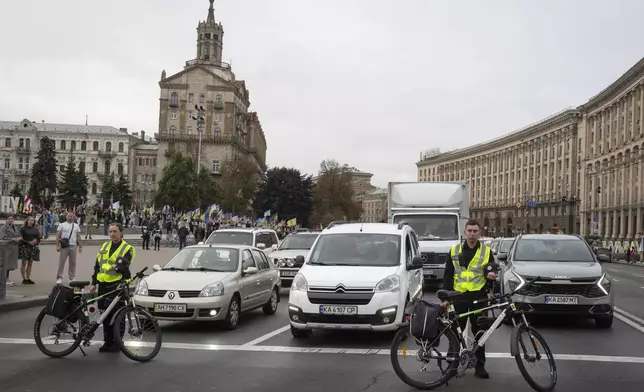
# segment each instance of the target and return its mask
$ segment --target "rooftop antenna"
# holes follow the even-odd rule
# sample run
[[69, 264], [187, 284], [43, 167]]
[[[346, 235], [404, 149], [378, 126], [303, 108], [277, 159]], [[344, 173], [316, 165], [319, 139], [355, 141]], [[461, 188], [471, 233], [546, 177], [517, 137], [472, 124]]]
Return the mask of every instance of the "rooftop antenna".
[[86, 113], [86, 117], [85, 126], [89, 125], [88, 124], [88, 116]]

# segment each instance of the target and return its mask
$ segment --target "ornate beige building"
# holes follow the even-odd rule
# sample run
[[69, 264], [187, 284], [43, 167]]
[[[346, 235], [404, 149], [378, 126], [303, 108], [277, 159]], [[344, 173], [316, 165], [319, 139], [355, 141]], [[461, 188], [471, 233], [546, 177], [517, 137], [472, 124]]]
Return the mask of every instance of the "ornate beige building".
[[156, 189], [158, 167], [157, 162], [158, 146], [157, 141], [145, 135], [145, 130], [139, 133], [135, 133], [130, 136], [130, 170], [129, 177], [131, 180], [132, 197], [133, 205], [140, 207], [149, 206], [153, 205], [153, 196]]
[[377, 189], [370, 192], [363, 197], [362, 202], [363, 211], [362, 218], [363, 222], [387, 222], [387, 189]]
[[[215, 21], [213, 4], [214, 0], [210, 0], [210, 5], [206, 21], [199, 22], [197, 29], [197, 58], [186, 62], [183, 70], [171, 76], [166, 76], [166, 71], [162, 72], [160, 83], [159, 131], [155, 136], [158, 143], [158, 153], [157, 157], [158, 169], [156, 177], [160, 178], [169, 158], [176, 152], [181, 152], [196, 159], [200, 157], [202, 166], [214, 174], [218, 174], [224, 161], [235, 157], [246, 156], [252, 157], [259, 168], [265, 168], [267, 143], [257, 113], [248, 111], [250, 106], [249, 92], [243, 80], [237, 80], [229, 64], [222, 61], [224, 26]], [[199, 152], [199, 120], [194, 120], [200, 115], [195, 106], [203, 106], [205, 112], [201, 137], [202, 148]]]
[[565, 110], [539, 122], [500, 138], [481, 144], [442, 154], [421, 155], [421, 160], [417, 164], [419, 181], [467, 181], [470, 185], [471, 216], [480, 220], [490, 234], [500, 235], [512, 232], [540, 232], [553, 229], [586, 235], [597, 233], [600, 237], [616, 239], [631, 239], [643, 228], [642, 204], [644, 196], [641, 172], [644, 168], [640, 153], [644, 147], [642, 128], [643, 110], [644, 58], [609, 87], [580, 107]]

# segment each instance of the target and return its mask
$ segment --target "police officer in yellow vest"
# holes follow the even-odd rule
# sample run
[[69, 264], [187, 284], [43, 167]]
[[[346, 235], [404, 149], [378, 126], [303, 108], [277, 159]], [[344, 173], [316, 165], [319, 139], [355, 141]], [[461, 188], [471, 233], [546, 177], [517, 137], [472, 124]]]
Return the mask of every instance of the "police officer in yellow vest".
[[[463, 243], [452, 246], [450, 254], [451, 261], [446, 262], [443, 286], [444, 289], [468, 293], [457, 302], [453, 302], [457, 313], [464, 313], [486, 305], [487, 304], [477, 305], [472, 303], [474, 300], [487, 297], [488, 279], [492, 280], [496, 279], [496, 273], [498, 269], [490, 248], [479, 241], [480, 225], [477, 220], [469, 220], [466, 224], [465, 232], [467, 239]], [[476, 353], [477, 362], [475, 373], [476, 377], [487, 379], [489, 375], [485, 368], [485, 348], [481, 347]], [[471, 330], [474, 337], [480, 328], [477, 323], [478, 319], [477, 315], [472, 315], [470, 319]], [[462, 330], [466, 328], [467, 319], [459, 320]]]
[[[119, 284], [122, 280], [131, 278], [130, 266], [136, 256], [136, 252], [135, 248], [123, 240], [123, 226], [119, 223], [112, 223], [109, 227], [109, 231], [110, 241], [105, 242], [101, 247], [97, 257], [92, 278], [92, 286], [88, 289], [92, 292], [96, 291], [96, 286], [98, 283], [98, 295], [102, 295], [110, 292], [116, 290]], [[110, 325], [111, 318], [109, 316], [103, 323], [104, 343], [98, 352], [118, 352], [119, 350], [115, 343], [113, 333], [113, 329]], [[109, 295], [99, 301], [99, 309], [104, 310], [109, 306], [116, 294]], [[126, 304], [123, 302], [117, 305], [113, 310], [113, 314]], [[121, 334], [125, 333], [122, 329]]]

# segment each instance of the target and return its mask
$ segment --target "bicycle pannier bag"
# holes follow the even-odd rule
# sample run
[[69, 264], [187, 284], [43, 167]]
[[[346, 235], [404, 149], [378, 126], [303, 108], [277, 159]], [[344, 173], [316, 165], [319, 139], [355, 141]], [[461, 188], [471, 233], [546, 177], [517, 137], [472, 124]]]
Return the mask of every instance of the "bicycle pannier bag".
[[49, 296], [46, 306], [46, 314], [61, 319], [66, 317], [71, 309], [72, 301], [74, 297], [73, 289], [60, 285], [56, 285]]
[[439, 318], [443, 308], [440, 305], [431, 303], [421, 300], [415, 307], [410, 322], [410, 332], [415, 338], [433, 340], [439, 335]]

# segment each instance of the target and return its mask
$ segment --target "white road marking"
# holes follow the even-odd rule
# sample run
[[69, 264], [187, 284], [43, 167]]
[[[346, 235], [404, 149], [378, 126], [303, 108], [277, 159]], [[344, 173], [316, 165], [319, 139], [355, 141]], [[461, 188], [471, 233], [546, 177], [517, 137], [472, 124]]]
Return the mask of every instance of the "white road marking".
[[615, 279], [613, 277], [612, 281], [614, 282], [618, 282], [621, 280]]
[[619, 313], [615, 312], [614, 316], [623, 322], [644, 334], [644, 327], [627, 318]]
[[290, 324], [271, 332], [261, 336], [253, 340], [242, 345], [241, 347], [247, 347], [254, 346], [269, 339], [273, 337], [289, 330], [290, 330]]
[[[229, 351], [252, 352], [293, 353], [318, 354], [342, 354], [365, 355], [390, 355], [390, 349], [380, 349], [330, 348], [299, 347], [279, 346], [256, 346], [234, 345], [220, 345], [164, 342], [162, 346], [164, 348], [171, 349], [209, 351]], [[555, 354], [555, 359], [566, 361], [607, 362], [629, 363], [644, 364], [644, 357], [614, 356], [588, 355], [566, 354]], [[0, 338], [0, 344], [16, 344], [35, 345], [34, 339], [18, 338]], [[508, 359], [515, 359], [508, 353], [486, 353], [487, 358]], [[103, 342], [97, 341], [92, 344], [100, 345]], [[408, 353], [412, 353], [411, 349]]]
[[644, 326], [644, 319], [638, 317], [616, 306], [614, 307], [615, 311], [622, 314], [623, 315], [628, 317]]

